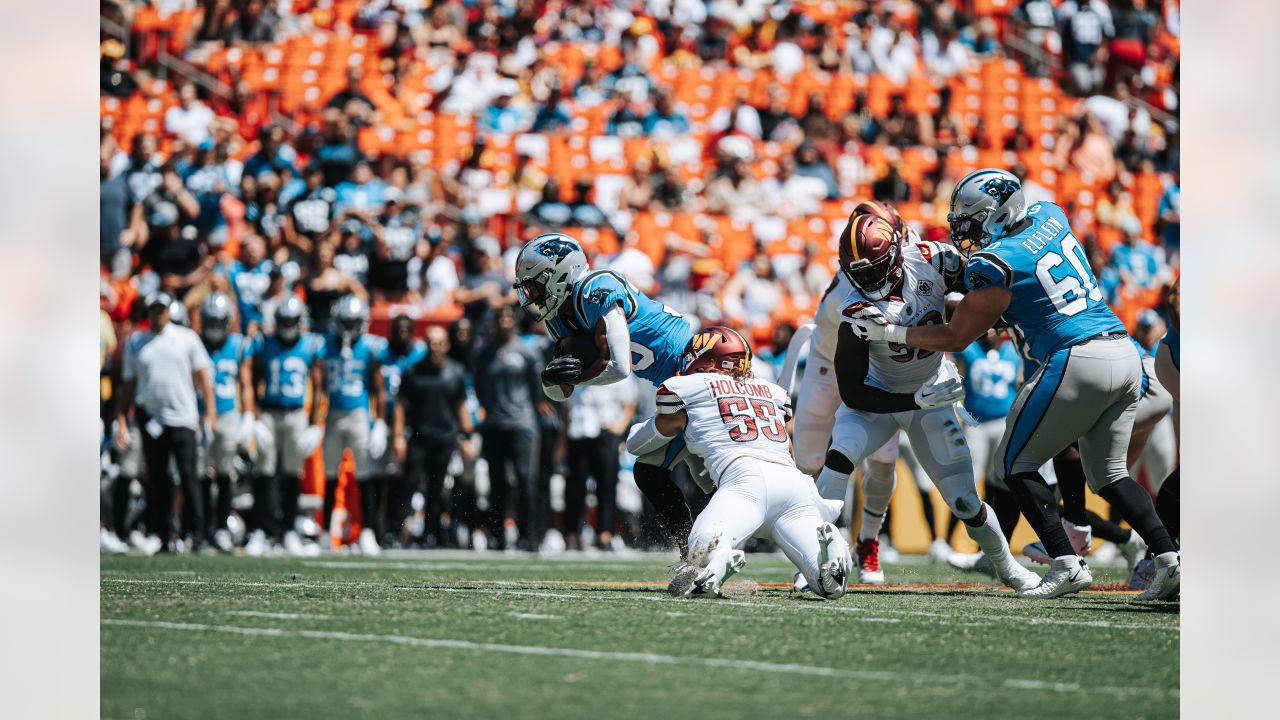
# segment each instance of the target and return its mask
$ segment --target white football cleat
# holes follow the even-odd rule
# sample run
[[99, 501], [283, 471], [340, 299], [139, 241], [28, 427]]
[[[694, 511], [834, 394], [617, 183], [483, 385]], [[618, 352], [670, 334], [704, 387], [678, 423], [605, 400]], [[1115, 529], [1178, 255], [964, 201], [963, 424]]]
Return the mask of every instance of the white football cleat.
[[252, 557], [261, 557], [267, 553], [269, 546], [264, 531], [260, 529], [258, 529], [251, 532], [245, 545], [245, 555]]
[[950, 544], [944, 540], [939, 538], [932, 541], [927, 551], [927, 556], [933, 561], [942, 563], [947, 562], [950, 556], [954, 551]]
[[955, 553], [948, 558], [948, 564], [957, 570], [982, 573], [993, 578], [997, 577], [997, 572], [991, 559], [983, 552], [975, 553]]
[[283, 538], [283, 547], [288, 554], [297, 557], [303, 557], [308, 556], [308, 551], [304, 546], [300, 537], [296, 531], [291, 530], [286, 532]]
[[1020, 593], [1027, 590], [1034, 588], [1039, 585], [1041, 581], [1041, 577], [1034, 572], [1023, 567], [1015, 561], [1011, 565], [1008, 577], [1000, 577], [999, 579], [1009, 587]]
[[1179, 553], [1175, 551], [1165, 553], [1154, 558], [1154, 576], [1149, 586], [1136, 598], [1140, 600], [1174, 600], [1180, 593], [1180, 560]]
[[376, 538], [374, 531], [370, 528], [364, 528], [359, 537], [358, 544], [362, 554], [368, 556], [379, 556], [381, 553], [381, 548]]
[[856, 546], [859, 579], [859, 583], [881, 585], [885, 583], [885, 575], [879, 563], [880, 543], [876, 537], [867, 539], [859, 539]]
[[745, 554], [742, 550], [732, 549], [713, 551], [708, 558], [708, 565], [696, 582], [697, 588], [700, 592], [721, 596], [725, 582], [744, 567], [746, 562]]
[[1050, 599], [1077, 592], [1089, 586], [1093, 580], [1090, 570], [1082, 558], [1078, 556], [1063, 556], [1052, 560], [1049, 571], [1037, 586], [1018, 592], [1018, 596], [1039, 599]]
[[123, 554], [128, 552], [128, 545], [121, 540], [115, 533], [110, 531], [105, 528], [100, 528], [100, 549], [102, 553], [111, 554]]
[[[1074, 550], [1080, 557], [1088, 554], [1092, 545], [1091, 525], [1077, 526], [1062, 518], [1061, 523], [1064, 531]], [[1051, 564], [1053, 559], [1046, 550], [1042, 541], [1036, 541], [1025, 546], [1022, 553], [1033, 562], [1046, 565]]]
[[226, 553], [230, 553], [234, 550], [234, 545], [231, 534], [228, 529], [223, 528], [215, 531], [213, 538], [213, 545], [221, 552]]
[[889, 539], [887, 535], [880, 535], [885, 539], [880, 542], [878, 553], [879, 553], [879, 559], [886, 563], [893, 564], [900, 562], [900, 554]]
[[1145, 558], [1148, 552], [1148, 546], [1142, 537], [1135, 531], [1131, 530], [1129, 540], [1118, 546], [1121, 554], [1125, 559], [1127, 564], [1127, 568], [1131, 574], [1139, 561]]
[[135, 530], [130, 533], [129, 540], [132, 545], [148, 556], [156, 554], [164, 544], [157, 535], [143, 535], [139, 530]]
[[832, 523], [824, 523], [817, 530], [820, 549], [819, 556], [819, 581], [821, 586], [819, 595], [828, 599], [837, 599], [846, 593], [853, 564], [849, 547], [838, 529]]

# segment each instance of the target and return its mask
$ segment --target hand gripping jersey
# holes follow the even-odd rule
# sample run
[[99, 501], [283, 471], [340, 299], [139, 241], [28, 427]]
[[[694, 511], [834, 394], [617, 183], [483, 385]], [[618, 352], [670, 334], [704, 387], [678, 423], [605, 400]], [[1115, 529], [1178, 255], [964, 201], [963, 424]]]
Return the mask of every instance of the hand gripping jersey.
[[[209, 351], [213, 366], [213, 379], [216, 413], [220, 415], [237, 410], [240, 382], [240, 366], [243, 361], [252, 355], [250, 344], [245, 337], [237, 333], [229, 333], [221, 347]], [[203, 413], [203, 396], [198, 394], [198, 399]]]
[[[837, 345], [838, 329], [843, 318], [842, 311], [852, 300], [848, 296], [856, 291], [844, 273], [837, 271], [822, 298], [814, 316], [815, 329], [810, 342], [811, 354], [829, 365], [833, 363]], [[905, 246], [911, 246], [922, 242], [914, 229], [908, 227]]]
[[326, 388], [330, 410], [345, 411], [369, 408], [369, 385], [372, 380], [370, 376], [374, 361], [386, 342], [383, 338], [367, 334], [361, 334], [350, 347], [344, 347], [340, 338], [334, 335], [328, 336], [325, 342]]
[[279, 409], [301, 409], [305, 403], [308, 376], [313, 363], [324, 355], [324, 341], [321, 336], [310, 333], [303, 333], [292, 347], [284, 347], [274, 335], [257, 337], [252, 352], [263, 368], [265, 388], [261, 403], [264, 407]]
[[594, 333], [598, 321], [616, 304], [622, 308], [630, 332], [633, 374], [657, 384], [676, 374], [679, 359], [694, 334], [686, 319], [674, 310], [645, 296], [620, 275], [611, 271], [594, 271], [586, 274], [576, 285], [558, 314], [547, 321], [548, 332], [555, 341], [572, 333]]
[[1072, 233], [1065, 215], [1058, 205], [1043, 201], [1028, 208], [1029, 227], [1021, 233], [1001, 239], [970, 257], [965, 272], [965, 283], [972, 291], [992, 286], [1009, 289], [1014, 296], [1002, 317], [1013, 329], [1024, 355], [1042, 362], [1059, 350], [1074, 346], [1100, 333], [1125, 332], [1124, 326], [1106, 304], [1098, 282], [1090, 267], [1082, 244]]
[[696, 373], [691, 375], [670, 377], [656, 390], [657, 413], [664, 414], [685, 410], [689, 420], [684, 435], [689, 451], [703, 458], [717, 486], [721, 475], [734, 459], [745, 456], [778, 463], [794, 468], [785, 425], [791, 414], [790, 402], [786, 391], [776, 384], [753, 378], [742, 382], [726, 375], [711, 373]]
[[962, 353], [966, 368], [963, 380], [966, 393], [964, 407], [980, 422], [1006, 418], [1016, 393], [1018, 374], [1023, 362], [1014, 345], [1006, 341], [997, 348], [986, 350], [979, 343], [973, 342]]
[[[908, 327], [920, 325], [940, 324], [945, 321], [945, 299], [948, 291], [959, 286], [962, 263], [960, 255], [952, 246], [934, 242], [922, 242], [906, 245], [903, 254], [904, 277], [901, 297], [892, 295], [878, 301], [869, 300], [853, 287], [842, 311], [848, 317], [869, 303], [879, 309], [889, 323]], [[913, 393], [925, 384], [939, 378], [944, 354], [893, 343], [877, 342], [870, 345], [867, 384], [893, 393]]]
[[377, 357], [383, 375], [386, 412], [387, 419], [391, 418], [396, 398], [404, 372], [409, 368], [427, 356], [428, 350], [425, 342], [419, 339], [413, 341], [407, 353], [402, 355], [396, 352], [390, 343], [384, 343]]

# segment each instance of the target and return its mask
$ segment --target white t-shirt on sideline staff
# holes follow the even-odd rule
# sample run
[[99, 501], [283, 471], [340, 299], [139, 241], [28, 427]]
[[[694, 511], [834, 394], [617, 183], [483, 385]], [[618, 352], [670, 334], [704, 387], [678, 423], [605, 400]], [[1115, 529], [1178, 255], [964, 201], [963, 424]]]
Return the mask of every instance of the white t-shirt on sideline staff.
[[126, 381], [136, 380], [135, 404], [164, 426], [199, 429], [199, 417], [196, 390], [193, 379], [194, 371], [211, 368], [211, 360], [198, 335], [190, 329], [169, 321], [161, 332], [143, 331], [131, 335], [123, 353], [122, 379]]

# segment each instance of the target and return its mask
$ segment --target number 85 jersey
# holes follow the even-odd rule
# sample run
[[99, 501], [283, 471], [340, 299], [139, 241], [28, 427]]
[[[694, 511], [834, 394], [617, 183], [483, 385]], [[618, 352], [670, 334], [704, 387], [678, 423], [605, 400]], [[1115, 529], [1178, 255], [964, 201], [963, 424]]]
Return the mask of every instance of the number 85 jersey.
[[1003, 238], [971, 256], [965, 269], [965, 284], [971, 291], [993, 286], [1011, 290], [1013, 297], [1002, 318], [1012, 326], [1024, 354], [1042, 363], [1055, 352], [1072, 346], [1101, 333], [1126, 331], [1124, 326], [1106, 304], [1082, 244], [1072, 233], [1064, 211], [1053, 202], [1034, 203], [1028, 210], [1029, 227], [1020, 233]]
[[691, 375], [670, 377], [658, 388], [656, 398], [657, 414], [669, 414], [684, 410], [688, 417], [684, 437], [689, 450], [703, 459], [717, 487], [721, 475], [735, 459], [745, 456], [794, 467], [785, 424], [792, 414], [788, 393], [776, 384], [753, 378], [741, 381], [729, 376], [713, 373], [696, 373]]

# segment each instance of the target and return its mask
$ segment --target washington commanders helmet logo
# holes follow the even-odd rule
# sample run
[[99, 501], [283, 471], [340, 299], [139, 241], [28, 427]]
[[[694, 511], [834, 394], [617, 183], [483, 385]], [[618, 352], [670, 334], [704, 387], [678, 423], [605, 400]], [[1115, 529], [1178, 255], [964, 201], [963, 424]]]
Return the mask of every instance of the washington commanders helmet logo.
[[541, 243], [535, 248], [535, 252], [557, 262], [562, 261], [570, 255], [576, 248], [573, 244], [567, 241], [559, 239], [550, 239]]

